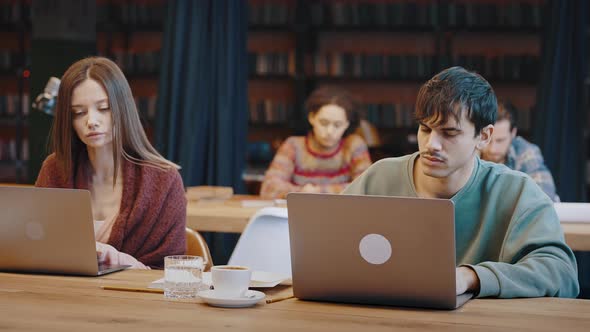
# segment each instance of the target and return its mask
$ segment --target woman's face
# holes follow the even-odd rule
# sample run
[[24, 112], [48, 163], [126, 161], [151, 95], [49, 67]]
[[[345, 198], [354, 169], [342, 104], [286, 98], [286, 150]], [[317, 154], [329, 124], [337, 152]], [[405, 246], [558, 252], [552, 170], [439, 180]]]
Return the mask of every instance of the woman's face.
[[345, 110], [340, 106], [332, 104], [328, 104], [321, 107], [317, 112], [309, 114], [308, 119], [309, 123], [311, 124], [315, 140], [324, 148], [328, 149], [336, 147], [339, 143], [344, 133], [350, 125]]
[[75, 88], [72, 93], [71, 108], [73, 123], [73, 127], [80, 140], [89, 148], [96, 149], [112, 145], [113, 137], [113, 132], [112, 115], [107, 94], [99, 83], [91, 79], [87, 79]]

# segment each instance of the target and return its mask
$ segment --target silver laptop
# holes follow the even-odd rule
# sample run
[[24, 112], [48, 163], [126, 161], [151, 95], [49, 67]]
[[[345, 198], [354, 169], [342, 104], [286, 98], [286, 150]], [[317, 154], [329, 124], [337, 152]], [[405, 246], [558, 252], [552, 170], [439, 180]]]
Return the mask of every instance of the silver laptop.
[[294, 294], [298, 299], [448, 309], [456, 309], [472, 297], [471, 293], [456, 297], [454, 203], [448, 200], [396, 197], [293, 193], [287, 195], [293, 284]]
[[97, 276], [125, 269], [129, 265], [107, 266], [99, 265], [96, 251], [90, 193], [86, 190], [22, 187], [0, 187], [0, 271], [29, 272], [74, 275]]

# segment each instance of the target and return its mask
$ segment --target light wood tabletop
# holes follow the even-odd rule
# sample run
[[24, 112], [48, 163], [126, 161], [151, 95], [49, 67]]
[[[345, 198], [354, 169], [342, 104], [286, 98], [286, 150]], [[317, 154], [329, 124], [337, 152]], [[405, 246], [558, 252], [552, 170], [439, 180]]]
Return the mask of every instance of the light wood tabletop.
[[509, 331], [513, 330], [544, 331], [588, 331], [590, 327], [590, 301], [548, 298], [499, 300], [495, 299], [472, 300], [456, 311], [442, 311], [405, 308], [313, 302], [291, 299], [270, 304], [262, 302], [251, 308], [239, 309], [227, 309], [210, 307], [199, 300], [186, 302], [168, 301], [160, 294], [103, 290], [102, 286], [118, 286], [143, 287], [164, 275], [162, 271], [145, 271], [129, 270], [96, 278], [0, 273], [0, 328], [11, 331], [32, 330], [54, 331], [133, 330], [143, 331], [160, 330], [204, 330], [208, 331], [231, 330], [264, 332], [297, 330], [362, 331]]
[[[259, 196], [249, 195], [234, 195], [231, 199], [223, 200], [208, 200], [188, 201], [187, 208], [187, 226], [201, 232], [217, 232], [240, 233], [244, 230], [250, 218], [265, 205], [268, 206], [287, 206], [283, 204], [277, 205], [271, 200], [262, 200]], [[257, 206], [243, 206], [248, 204]]]
[[579, 251], [590, 251], [590, 223], [574, 223], [562, 222], [561, 224], [564, 231], [565, 239], [568, 245], [572, 250]]

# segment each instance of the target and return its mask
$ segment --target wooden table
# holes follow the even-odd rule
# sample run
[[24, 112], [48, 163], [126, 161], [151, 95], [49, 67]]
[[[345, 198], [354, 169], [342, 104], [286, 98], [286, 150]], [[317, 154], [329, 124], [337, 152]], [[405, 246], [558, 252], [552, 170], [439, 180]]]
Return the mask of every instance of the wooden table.
[[562, 222], [561, 224], [564, 231], [565, 238], [566, 242], [572, 250], [579, 251], [590, 251], [590, 223], [572, 223]]
[[213, 331], [224, 330], [265, 332], [270, 331], [363, 331], [509, 331], [513, 330], [542, 331], [590, 331], [590, 301], [551, 298], [498, 300], [494, 299], [472, 300], [460, 309], [453, 311], [440, 311], [389, 307], [311, 302], [294, 299], [242, 309], [227, 309], [211, 307], [197, 300], [190, 302], [167, 301], [159, 294], [102, 290], [101, 285], [113, 285], [143, 287], [163, 275], [163, 271], [139, 271], [129, 270], [97, 278], [35, 275], [0, 273], [0, 329], [13, 331], [28, 330], [51, 331], [107, 331], [130, 330], [144, 331], [159, 330]]
[[[259, 207], [243, 207], [241, 202], [245, 200], [252, 201], [258, 201], [271, 203], [271, 201], [263, 201], [259, 196], [245, 195], [236, 195], [232, 199], [226, 200], [203, 200], [196, 202], [189, 202], [187, 209], [187, 226], [200, 231], [240, 233], [243, 231], [250, 218], [261, 208]], [[562, 222], [562, 226], [565, 234], [566, 242], [573, 250], [580, 251], [590, 251], [590, 223], [576, 223]]]
[[249, 195], [234, 195], [231, 199], [225, 200], [209, 200], [189, 201], [187, 207], [187, 227], [200, 231], [238, 233], [242, 233], [250, 218], [262, 207], [242, 207], [244, 201], [267, 203], [271, 207], [274, 201], [268, 200], [262, 200], [259, 196]]

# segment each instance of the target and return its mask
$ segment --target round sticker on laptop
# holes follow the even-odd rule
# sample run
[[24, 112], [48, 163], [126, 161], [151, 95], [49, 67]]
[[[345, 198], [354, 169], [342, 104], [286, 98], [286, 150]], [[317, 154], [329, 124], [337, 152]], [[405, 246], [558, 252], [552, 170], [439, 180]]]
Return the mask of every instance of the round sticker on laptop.
[[390, 242], [383, 236], [379, 234], [368, 234], [362, 238], [359, 244], [359, 250], [362, 257], [366, 261], [371, 264], [377, 264], [375, 265], [383, 264], [389, 260], [392, 254], [392, 250]]
[[40, 240], [44, 237], [45, 233], [43, 227], [40, 223], [36, 222], [27, 222], [25, 228], [26, 226], [26, 231], [25, 231], [28, 238], [32, 240]]

